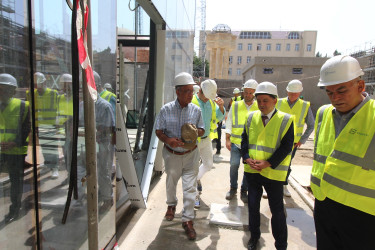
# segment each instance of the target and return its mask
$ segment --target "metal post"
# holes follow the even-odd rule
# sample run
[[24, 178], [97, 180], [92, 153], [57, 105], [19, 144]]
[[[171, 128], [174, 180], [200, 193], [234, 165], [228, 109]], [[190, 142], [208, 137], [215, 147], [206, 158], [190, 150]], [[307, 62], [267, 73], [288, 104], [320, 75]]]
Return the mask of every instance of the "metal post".
[[[96, 130], [95, 107], [95, 102], [91, 99], [86, 80], [85, 71], [83, 71], [83, 88], [84, 110], [85, 138], [86, 160], [86, 169], [87, 191], [87, 202], [88, 224], [88, 242], [90, 250], [95, 250], [99, 249], [98, 234], [98, 194], [97, 171], [96, 142]], [[89, 11], [87, 27], [87, 40], [88, 54], [92, 65], [93, 65], [92, 54], [92, 45], [91, 22], [91, 16]], [[90, 0], [87, 0], [88, 9], [91, 10]]]

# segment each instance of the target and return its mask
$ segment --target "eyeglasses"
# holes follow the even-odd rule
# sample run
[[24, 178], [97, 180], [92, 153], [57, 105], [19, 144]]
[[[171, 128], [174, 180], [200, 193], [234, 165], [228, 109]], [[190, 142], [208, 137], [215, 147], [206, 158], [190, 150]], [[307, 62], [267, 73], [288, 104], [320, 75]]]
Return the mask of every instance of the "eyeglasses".
[[182, 89], [178, 90], [183, 94], [193, 94], [194, 92], [194, 90], [188, 90], [190, 89], [184, 90], [180, 90]]

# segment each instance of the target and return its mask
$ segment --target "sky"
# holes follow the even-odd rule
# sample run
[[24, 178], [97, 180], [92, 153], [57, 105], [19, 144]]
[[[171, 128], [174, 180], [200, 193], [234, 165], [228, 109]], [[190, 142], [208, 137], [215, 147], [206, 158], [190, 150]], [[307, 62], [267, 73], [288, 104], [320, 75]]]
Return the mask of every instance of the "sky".
[[[282, 30], [291, 30], [296, 31], [313, 30], [317, 30], [317, 47], [315, 53], [319, 52], [323, 55], [331, 56], [336, 49], [343, 54], [348, 54], [363, 49], [368, 49], [375, 45], [375, 17], [374, 13], [375, 7], [375, 0], [312, 0], [308, 1], [302, 0], [256, 0], [206, 0], [206, 30], [211, 30], [218, 24], [227, 24], [233, 30], [275, 31]], [[197, 5], [200, 6], [201, 0], [197, 0]], [[200, 27], [199, 21], [196, 27]], [[197, 13], [198, 18], [201, 13]]]

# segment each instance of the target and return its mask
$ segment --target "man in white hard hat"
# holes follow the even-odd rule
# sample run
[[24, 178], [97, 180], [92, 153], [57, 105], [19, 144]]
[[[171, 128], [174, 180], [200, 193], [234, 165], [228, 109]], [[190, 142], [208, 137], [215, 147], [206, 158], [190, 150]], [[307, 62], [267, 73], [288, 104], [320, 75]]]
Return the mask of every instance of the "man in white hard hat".
[[[204, 121], [204, 125], [205, 131], [204, 135], [198, 139], [198, 147], [202, 163], [199, 168], [199, 172], [197, 178], [198, 182], [197, 191], [202, 193], [202, 186], [200, 181], [204, 174], [212, 169], [213, 163], [213, 159], [212, 140], [218, 138], [217, 129], [217, 123], [223, 120], [225, 113], [224, 102], [221, 98], [216, 96], [217, 90], [217, 86], [215, 80], [209, 79], [202, 82], [200, 86], [201, 88], [197, 95], [193, 95], [192, 103], [198, 106], [202, 111], [202, 116]], [[196, 198], [195, 205], [196, 209], [200, 207], [200, 203], [199, 192]]]
[[[300, 99], [300, 95], [303, 90], [302, 82], [296, 79], [289, 82], [286, 89], [287, 91], [287, 98], [280, 98], [277, 103], [276, 108], [281, 111], [289, 114], [294, 115], [295, 134], [294, 141], [294, 145], [292, 153], [292, 161], [294, 157], [297, 150], [301, 145], [305, 143], [314, 129], [314, 124], [315, 120], [312, 112], [310, 106], [310, 102]], [[284, 196], [290, 197], [291, 195], [287, 188], [288, 182], [288, 178], [292, 169], [289, 166], [288, 175], [284, 187]], [[304, 127], [305, 123], [307, 125], [307, 129], [304, 132]]]
[[315, 197], [314, 216], [317, 240], [317, 249], [373, 249], [375, 245], [375, 163], [375, 101], [371, 99], [365, 91], [365, 82], [360, 78], [364, 74], [357, 60], [353, 57], [340, 55], [331, 58], [324, 63], [320, 72], [320, 79], [318, 86], [324, 88], [332, 104], [323, 106], [317, 111], [315, 126], [314, 158], [311, 176], [311, 188]]
[[97, 93], [105, 100], [111, 104], [113, 111], [115, 114], [116, 106], [116, 95], [113, 93], [109, 91], [103, 86], [100, 75], [95, 71], [92, 73], [94, 74], [94, 78], [97, 90]]
[[231, 107], [232, 103], [238, 101], [242, 100], [242, 98], [241, 94], [242, 94], [239, 88], [235, 88], [233, 91], [233, 95], [234, 95], [230, 100], [230, 102], [228, 106], [228, 110]]
[[[12, 75], [3, 73], [4, 74], [0, 74], [0, 155], [0, 172], [5, 173], [9, 173], [10, 187], [10, 203], [9, 212], [4, 218], [5, 223], [10, 223], [18, 218], [22, 203], [25, 158], [27, 153], [28, 139], [27, 139], [31, 129], [30, 122], [29, 103], [13, 97], [17, 87], [17, 81]], [[6, 203], [2, 205], [8, 205], [7, 199], [2, 199]]]
[[[246, 81], [243, 87], [244, 89], [244, 99], [240, 101], [236, 101], [229, 110], [226, 122], [226, 147], [230, 152], [230, 189], [226, 195], [226, 200], [231, 200], [236, 195], [238, 186], [238, 169], [240, 165], [241, 159], [241, 136], [243, 132], [246, 119], [249, 112], [258, 110], [258, 106], [254, 95], [256, 88], [259, 84], [253, 79], [249, 79], [251, 80]], [[248, 199], [247, 196], [247, 184], [245, 176], [243, 177], [241, 188], [241, 194], [240, 198], [246, 204]]]
[[[44, 165], [48, 167], [51, 171], [51, 178], [55, 179], [59, 178], [59, 168], [58, 170], [59, 162], [58, 163], [59, 157], [57, 150], [51, 150], [50, 145], [50, 140], [54, 140], [53, 136], [55, 136], [57, 132], [56, 127], [56, 121], [58, 104], [57, 103], [58, 93], [56, 90], [52, 89], [47, 86], [47, 80], [44, 74], [40, 72], [36, 72], [34, 75], [34, 92], [35, 108], [36, 110], [35, 115], [35, 119], [36, 131], [38, 138], [41, 132], [45, 138], [49, 138], [48, 142], [45, 140], [40, 140], [39, 143], [40, 143], [45, 161], [44, 160]], [[26, 92], [26, 97], [30, 104], [32, 103], [31, 96], [28, 89]]]
[[244, 131], [242, 135], [241, 148], [241, 153], [244, 163], [244, 169], [248, 187], [249, 230], [252, 235], [248, 243], [248, 249], [256, 249], [261, 234], [260, 229], [260, 202], [262, 195], [262, 186], [268, 194], [270, 208], [272, 215], [271, 223], [272, 227], [272, 233], [275, 239], [275, 245], [276, 249], [287, 249], [287, 233], [286, 214], [284, 213], [283, 194], [283, 188], [291, 158], [291, 152], [293, 147], [294, 137], [294, 132], [293, 117], [289, 114], [279, 111], [275, 107], [277, 100], [277, 89], [275, 85], [269, 82], [263, 82], [257, 86], [255, 94], [259, 110], [250, 112], [246, 120]]
[[193, 86], [195, 83], [192, 77], [189, 73], [183, 72], [175, 76], [174, 83], [176, 89], [177, 99], [164, 105], [161, 109], [157, 117], [155, 126], [156, 134], [160, 141], [164, 143], [163, 152], [163, 157], [165, 165], [165, 171], [167, 175], [166, 184], [167, 205], [166, 220], [170, 221], [174, 219], [176, 207], [178, 201], [176, 195], [176, 186], [180, 178], [182, 178], [183, 192], [183, 198], [182, 225], [189, 240], [195, 240], [196, 234], [193, 225], [193, 221], [195, 217], [194, 208], [194, 203], [196, 192], [196, 185], [199, 162], [199, 154], [195, 139], [192, 143], [182, 139], [182, 128], [186, 124], [196, 129], [196, 136], [202, 136], [204, 133], [204, 125], [202, 115], [200, 108], [191, 103], [194, 91]]
[[59, 82], [59, 86], [60, 94], [58, 97], [57, 125], [60, 134], [66, 137], [65, 138], [63, 149], [66, 170], [70, 170], [72, 156], [71, 158], [71, 152], [73, 133], [73, 95], [72, 88], [73, 90], [72, 81], [72, 75], [67, 73], [60, 75]]

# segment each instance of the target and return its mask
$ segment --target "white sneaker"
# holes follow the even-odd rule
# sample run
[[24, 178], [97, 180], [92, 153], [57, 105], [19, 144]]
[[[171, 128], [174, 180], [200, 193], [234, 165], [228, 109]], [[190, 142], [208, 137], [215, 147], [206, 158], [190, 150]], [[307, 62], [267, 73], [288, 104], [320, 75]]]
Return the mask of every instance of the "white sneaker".
[[291, 195], [289, 191], [288, 190], [286, 185], [284, 185], [283, 188], [284, 196], [289, 197], [291, 197]]
[[57, 179], [59, 176], [59, 172], [57, 168], [53, 168], [52, 171], [51, 178], [53, 179]]

